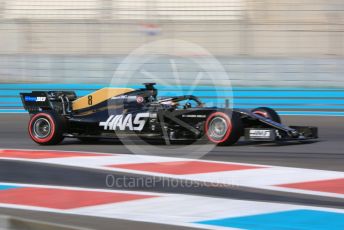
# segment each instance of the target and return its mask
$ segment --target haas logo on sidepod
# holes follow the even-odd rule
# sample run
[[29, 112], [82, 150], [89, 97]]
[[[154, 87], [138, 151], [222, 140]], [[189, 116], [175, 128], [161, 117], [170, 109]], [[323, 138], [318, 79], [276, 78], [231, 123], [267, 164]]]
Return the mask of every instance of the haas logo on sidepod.
[[139, 113], [135, 116], [134, 120], [132, 114], [122, 115], [112, 115], [104, 122], [100, 122], [99, 125], [104, 127], [104, 130], [122, 130], [141, 131], [146, 123], [146, 119], [143, 118], [149, 118], [149, 113]]

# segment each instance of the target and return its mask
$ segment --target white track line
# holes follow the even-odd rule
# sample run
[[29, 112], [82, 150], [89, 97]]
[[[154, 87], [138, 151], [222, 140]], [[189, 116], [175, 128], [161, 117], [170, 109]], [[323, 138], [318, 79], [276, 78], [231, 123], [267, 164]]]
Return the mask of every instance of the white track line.
[[[1, 149], [0, 152], [0, 159], [43, 163], [48, 164], [68, 166], [86, 168], [90, 169], [105, 170], [109, 172], [118, 172], [131, 173], [150, 176], [171, 178], [175, 179], [188, 180], [233, 186], [242, 186], [280, 191], [292, 192], [332, 197], [340, 198], [344, 198], [344, 194], [296, 189], [291, 188], [279, 187], [277, 185], [292, 183], [344, 178], [344, 172], [321, 170], [297, 168], [276, 166], [244, 163], [228, 162], [222, 162], [203, 160], [197, 160], [180, 158], [153, 156], [139, 155], [119, 154], [103, 156], [71, 157], [59, 158], [39, 159], [6, 158], [1, 156]], [[128, 169], [106, 167], [109, 165], [113, 165], [147, 163], [153, 163], [174, 162], [176, 161], [191, 161], [212, 163], [231, 164], [253, 166], [262, 168], [249, 169], [232, 171], [227, 171], [179, 175], [165, 173], [151, 172]], [[54, 151], [57, 152], [65, 152], [63, 151]]]
[[196, 222], [213, 219], [236, 217], [246, 216], [292, 210], [306, 209], [328, 211], [340, 213], [344, 213], [344, 210], [333, 209], [329, 208], [317, 208], [308, 206], [261, 202], [206, 197], [187, 195], [144, 192], [121, 191], [117, 190], [88, 189], [73, 187], [37, 185], [12, 183], [0, 183], [3, 185], [10, 185], [27, 187], [50, 188], [67, 189], [72, 190], [98, 192], [139, 194], [144, 195], [153, 195], [158, 197], [144, 199], [84, 207], [65, 210], [29, 206], [25, 205], [12, 204], [0, 203], [0, 207], [37, 211], [42, 211], [67, 214], [111, 218], [135, 221], [140, 221], [163, 224], [211, 229], [223, 229], [225, 228], [198, 224]]

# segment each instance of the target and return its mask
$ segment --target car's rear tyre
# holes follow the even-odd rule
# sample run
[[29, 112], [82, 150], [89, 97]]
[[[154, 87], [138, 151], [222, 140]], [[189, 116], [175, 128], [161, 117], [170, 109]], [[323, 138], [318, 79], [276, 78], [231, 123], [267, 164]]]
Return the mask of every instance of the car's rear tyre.
[[232, 145], [236, 143], [240, 138], [243, 132], [243, 128], [241, 119], [239, 114], [233, 112], [230, 116], [225, 113], [221, 112], [213, 112], [207, 119], [205, 125], [205, 132], [207, 137], [210, 142], [219, 145]]
[[31, 117], [28, 127], [29, 134], [32, 140], [41, 145], [52, 145], [60, 143], [64, 138], [63, 134], [65, 130], [65, 122], [62, 116], [58, 115], [55, 111], [47, 111], [45, 112], [41, 112], [36, 114]]
[[253, 108], [252, 113], [262, 116], [266, 118], [268, 118], [273, 121], [279, 123], [281, 123], [281, 119], [277, 112], [274, 110], [270, 108], [266, 107], [260, 107], [255, 109], [254, 110]]

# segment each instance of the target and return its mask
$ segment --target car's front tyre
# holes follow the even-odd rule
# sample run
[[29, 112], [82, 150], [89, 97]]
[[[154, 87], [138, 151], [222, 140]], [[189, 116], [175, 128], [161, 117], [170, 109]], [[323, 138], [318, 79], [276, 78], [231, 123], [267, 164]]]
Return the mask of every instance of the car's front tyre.
[[277, 112], [274, 110], [270, 108], [266, 107], [259, 107], [257, 108], [252, 110], [252, 113], [259, 115], [272, 120], [273, 121], [278, 123], [282, 123], [281, 119]]
[[219, 145], [232, 145], [236, 143], [240, 138], [243, 132], [243, 128], [241, 119], [239, 114], [233, 112], [230, 117], [228, 114], [221, 112], [213, 112], [207, 119], [205, 125], [205, 133], [207, 137], [210, 142]]
[[30, 136], [32, 140], [41, 145], [52, 145], [60, 143], [64, 138], [63, 134], [65, 127], [65, 123], [62, 116], [58, 115], [55, 111], [47, 111], [45, 112], [41, 112], [36, 114], [31, 117], [28, 127], [28, 131]]

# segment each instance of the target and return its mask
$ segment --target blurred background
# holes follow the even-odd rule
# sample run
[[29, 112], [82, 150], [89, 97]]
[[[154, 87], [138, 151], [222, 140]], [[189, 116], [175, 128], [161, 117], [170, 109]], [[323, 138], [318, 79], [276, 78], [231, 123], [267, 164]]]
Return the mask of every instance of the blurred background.
[[[287, 100], [290, 96], [300, 99], [312, 99], [313, 101], [294, 101], [292, 105], [286, 101], [275, 101], [285, 111], [289, 110], [344, 111], [343, 93], [344, 51], [344, 2], [340, 0], [68, 0], [0, 0], [0, 79], [4, 89], [9, 89], [4, 83], [47, 83], [44, 87], [60, 84], [77, 84], [86, 83], [91, 87], [81, 94], [102, 85], [111, 83], [114, 72], [127, 55], [137, 48], [160, 39], [175, 39], [184, 40], [202, 47], [214, 56], [224, 67], [235, 91], [246, 90], [250, 93], [237, 93], [238, 105], [263, 104], [270, 105], [273, 101], [240, 101], [240, 97], [254, 99], [268, 95], [271, 100], [277, 97]], [[198, 51], [182, 50], [175, 51], [172, 41], [170, 47], [160, 47], [169, 53], [146, 63], [145, 70], [158, 79], [171, 79], [176, 75], [171, 72], [171, 57], [176, 64], [182, 83], [186, 85], [197, 77], [198, 68], [185, 61], [186, 57], [202, 58]], [[132, 70], [131, 80], [134, 84], [153, 80], [145, 74]], [[205, 74], [199, 84], [208, 85], [208, 80]], [[27, 88], [27, 85], [18, 85], [16, 89]], [[70, 88], [83, 88], [79, 86], [69, 85]], [[291, 94], [289, 89], [300, 94]], [[17, 99], [13, 99], [11, 106], [15, 104]], [[279, 90], [274, 93], [266, 93], [274, 90]], [[153, 54], [147, 49], [147, 55]], [[13, 95], [8, 92], [5, 96]], [[0, 96], [4, 96], [4, 90]]]

